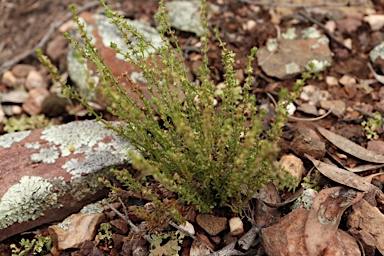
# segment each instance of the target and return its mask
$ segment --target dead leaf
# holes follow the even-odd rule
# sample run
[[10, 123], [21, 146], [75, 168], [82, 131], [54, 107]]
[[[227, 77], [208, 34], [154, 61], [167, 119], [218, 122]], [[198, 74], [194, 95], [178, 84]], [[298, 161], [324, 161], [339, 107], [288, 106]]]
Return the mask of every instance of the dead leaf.
[[361, 191], [368, 192], [374, 190], [378, 190], [378, 188], [365, 180], [365, 179], [355, 174], [343, 169], [339, 168], [336, 166], [325, 163], [315, 159], [307, 154], [306, 156], [323, 175], [334, 181], [347, 186]]
[[368, 162], [380, 163], [384, 163], [384, 155], [376, 153], [372, 151], [367, 150], [366, 148], [362, 147], [355, 143], [343, 137], [325, 129], [320, 127], [316, 128], [322, 136], [323, 136], [329, 141], [337, 147], [341, 149], [345, 152], [355, 157]]
[[265, 201], [260, 198], [257, 198], [261, 201], [268, 206], [272, 208], [277, 208], [285, 206], [291, 203], [301, 196], [304, 190], [304, 188], [302, 187], [298, 190], [291, 196], [286, 200], [283, 202], [271, 202]]
[[328, 152], [328, 154], [333, 160], [337, 162], [338, 165], [351, 172], [358, 173], [356, 172], [361, 172], [371, 170], [376, 170], [376, 169], [384, 167], [384, 164], [370, 164], [362, 165], [352, 168], [347, 167], [341, 163], [338, 158]]
[[382, 84], [384, 84], [384, 76], [382, 75], [378, 75], [374, 70], [371, 64], [368, 62], [368, 66], [373, 75], [377, 81], [378, 81]]
[[348, 218], [348, 225], [355, 228], [359, 230], [363, 230], [371, 235], [375, 238], [376, 242], [376, 246], [382, 255], [384, 255], [384, 216], [377, 207], [372, 206], [364, 199], [352, 206], [353, 211]]
[[305, 242], [308, 254], [312, 256], [319, 255], [323, 255], [324, 251], [332, 240], [334, 240], [336, 235], [342, 214], [349, 206], [354, 204], [362, 199], [364, 193], [342, 187], [335, 187], [321, 190], [313, 203], [306, 222], [305, 225]]

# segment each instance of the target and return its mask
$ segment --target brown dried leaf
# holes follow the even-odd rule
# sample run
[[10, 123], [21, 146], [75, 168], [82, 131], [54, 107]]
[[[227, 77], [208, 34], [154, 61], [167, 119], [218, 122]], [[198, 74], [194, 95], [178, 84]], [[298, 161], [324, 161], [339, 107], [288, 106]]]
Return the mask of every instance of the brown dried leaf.
[[304, 188], [302, 187], [299, 189], [291, 196], [286, 200], [283, 202], [271, 202], [265, 201], [259, 198], [260, 202], [261, 201], [268, 206], [272, 208], [277, 208], [285, 206], [291, 203], [301, 196], [304, 190]]
[[337, 147], [341, 149], [345, 152], [355, 157], [368, 162], [380, 163], [384, 163], [384, 155], [376, 153], [358, 145], [358, 144], [354, 143], [351, 141], [343, 137], [325, 129], [320, 127], [317, 128], [317, 129], [321, 135], [322, 135], [333, 144]]
[[308, 255], [322, 255], [331, 240], [334, 239], [343, 213], [349, 206], [354, 204], [362, 199], [364, 193], [342, 187], [335, 187], [321, 190], [313, 203], [305, 225], [305, 242], [308, 253]]
[[365, 179], [355, 174], [343, 169], [339, 168], [336, 166], [332, 165], [319, 161], [308, 155], [305, 155], [323, 175], [334, 181], [339, 183], [361, 191], [368, 192], [374, 190], [378, 190], [378, 188], [365, 180]]
[[376, 246], [382, 255], [384, 255], [384, 228], [383, 230], [384, 222], [384, 216], [377, 207], [371, 206], [367, 201], [363, 199], [352, 207], [353, 211], [348, 218], [348, 225], [357, 229], [362, 230], [372, 235], [376, 241]]
[[384, 167], [384, 164], [372, 164], [360, 165], [356, 167], [352, 168], [350, 168], [346, 166], [341, 163], [338, 158], [328, 152], [328, 154], [333, 160], [337, 162], [339, 166], [341, 166], [345, 169], [351, 172], [358, 173], [356, 172], [361, 172], [371, 170], [376, 170], [376, 169]]

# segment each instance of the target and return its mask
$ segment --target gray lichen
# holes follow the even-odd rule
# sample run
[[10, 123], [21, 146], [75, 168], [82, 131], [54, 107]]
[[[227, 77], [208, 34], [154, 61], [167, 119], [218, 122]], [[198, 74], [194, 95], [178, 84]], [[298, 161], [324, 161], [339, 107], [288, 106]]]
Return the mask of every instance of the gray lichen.
[[35, 142], [31, 143], [25, 143], [24, 146], [25, 147], [29, 149], [39, 149], [41, 146], [39, 142]]
[[23, 140], [30, 135], [31, 131], [29, 130], [30, 131], [26, 131], [11, 133], [0, 136], [0, 147], [6, 148], [10, 148], [11, 147], [13, 143], [15, 143], [19, 142]]
[[107, 136], [112, 136], [115, 134], [110, 130], [106, 129], [102, 124], [92, 121], [85, 121], [81, 122], [77, 122], [69, 123], [65, 125], [57, 126], [52, 126], [47, 128], [43, 130], [41, 138], [46, 140], [51, 143], [58, 146], [61, 152], [61, 156], [68, 156], [72, 153], [81, 153], [85, 152], [89, 150], [99, 142], [99, 141]]
[[37, 153], [31, 154], [30, 159], [35, 163], [43, 162], [44, 163], [52, 164], [56, 162], [56, 161], [59, 157], [59, 153], [55, 147], [52, 147], [48, 148], [44, 148], [40, 149], [39, 153]]
[[70, 225], [72, 224], [70, 218], [66, 218], [66, 219], [57, 225], [57, 227], [58, 227], [64, 230], [68, 230]]
[[23, 176], [19, 182], [8, 189], [1, 199], [0, 204], [0, 229], [3, 229], [11, 225], [16, 222], [21, 223], [30, 220], [34, 220], [41, 216], [43, 216], [46, 209], [57, 208], [61, 206], [57, 202], [57, 194], [52, 192], [51, 191], [52, 184], [49, 181], [37, 176]]
[[81, 209], [80, 213], [84, 214], [88, 214], [90, 215], [98, 213], [103, 213], [104, 210], [103, 206], [99, 203], [92, 203], [94, 204], [89, 204], [85, 206]]
[[94, 151], [88, 152], [84, 160], [80, 162], [76, 159], [71, 159], [61, 167], [73, 176], [73, 178], [86, 174], [94, 173], [103, 168], [124, 164], [121, 158], [117, 157], [109, 151], [103, 150], [96, 150]]
[[382, 59], [384, 59], [384, 42], [382, 42], [382, 43], [373, 48], [370, 52], [369, 55], [372, 62], [376, 62], [376, 60], [379, 56]]

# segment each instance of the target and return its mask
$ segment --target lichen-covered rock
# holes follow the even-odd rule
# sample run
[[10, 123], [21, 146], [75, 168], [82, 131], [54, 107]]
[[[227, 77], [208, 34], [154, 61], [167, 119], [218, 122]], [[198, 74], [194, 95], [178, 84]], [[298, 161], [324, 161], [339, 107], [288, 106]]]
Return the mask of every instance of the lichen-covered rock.
[[60, 220], [79, 210], [85, 205], [107, 195], [108, 191], [98, 182], [98, 178], [110, 175], [109, 168], [128, 165], [130, 161], [127, 152], [133, 148], [128, 142], [115, 135], [113, 131], [107, 129], [100, 123], [93, 121], [81, 121], [58, 126], [53, 126], [43, 129], [7, 134], [0, 137], [0, 179], [2, 183], [0, 190], [0, 241], [19, 233], [45, 223]]

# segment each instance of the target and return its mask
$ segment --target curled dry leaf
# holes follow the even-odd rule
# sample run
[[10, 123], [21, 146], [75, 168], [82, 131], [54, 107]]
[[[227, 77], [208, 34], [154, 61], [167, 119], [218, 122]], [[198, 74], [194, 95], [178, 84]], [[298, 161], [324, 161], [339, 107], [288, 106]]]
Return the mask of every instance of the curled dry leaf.
[[259, 198], [259, 200], [263, 202], [266, 205], [272, 208], [277, 208], [285, 206], [291, 203], [297, 199], [301, 196], [304, 190], [304, 188], [302, 187], [299, 189], [291, 196], [289, 198], [283, 202], [272, 202], [264, 201], [263, 199]]
[[368, 61], [368, 66], [373, 75], [377, 81], [378, 81], [382, 84], [384, 84], [384, 76], [382, 75], [377, 74], [374, 70], [371, 64]]
[[356, 203], [362, 199], [364, 193], [342, 187], [335, 187], [321, 190], [313, 203], [306, 222], [304, 234], [305, 234], [305, 244], [309, 255], [313, 256], [318, 255], [323, 255], [324, 251], [329, 244], [331, 240], [335, 239], [342, 214], [348, 207]]
[[377, 207], [372, 206], [364, 199], [352, 206], [353, 211], [348, 218], [348, 225], [357, 229], [362, 230], [372, 235], [376, 241], [375, 245], [382, 255], [384, 255], [384, 228], [383, 230], [384, 223], [384, 216]]
[[322, 136], [323, 136], [329, 141], [337, 147], [341, 149], [345, 152], [355, 157], [368, 162], [380, 163], [384, 163], [384, 155], [376, 153], [358, 145], [358, 144], [354, 143], [351, 141], [343, 137], [325, 129], [320, 127], [316, 128]]
[[384, 164], [372, 164], [360, 165], [356, 167], [352, 168], [350, 168], [342, 164], [340, 160], [339, 162], [339, 158], [338, 158], [332, 154], [331, 155], [328, 151], [328, 154], [338, 165], [343, 167], [345, 169], [351, 172], [358, 173], [356, 172], [361, 172], [371, 170], [376, 170], [376, 169], [384, 167]]
[[368, 182], [362, 177], [343, 169], [339, 168], [336, 166], [319, 161], [308, 155], [305, 155], [323, 175], [332, 180], [336, 182], [361, 191], [366, 192], [376, 190], [380, 189]]

